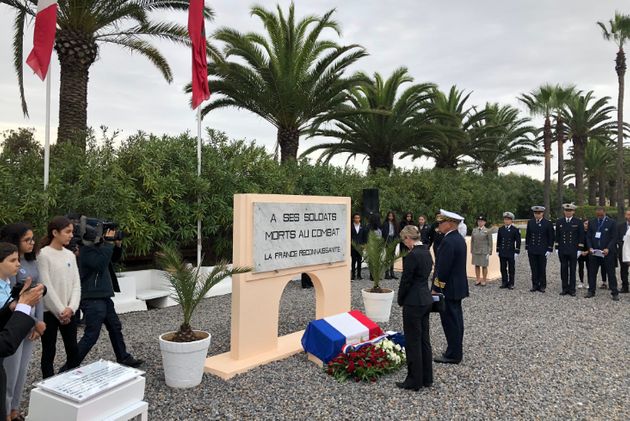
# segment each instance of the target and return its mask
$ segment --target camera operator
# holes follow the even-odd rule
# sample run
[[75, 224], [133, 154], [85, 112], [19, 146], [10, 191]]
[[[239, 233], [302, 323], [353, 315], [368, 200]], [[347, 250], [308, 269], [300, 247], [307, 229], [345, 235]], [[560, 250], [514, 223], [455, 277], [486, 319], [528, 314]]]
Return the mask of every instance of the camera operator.
[[107, 329], [112, 346], [118, 363], [132, 367], [137, 367], [144, 362], [135, 358], [127, 352], [122, 332], [122, 326], [115, 309], [112, 299], [115, 290], [119, 290], [117, 281], [112, 263], [119, 260], [122, 255], [122, 241], [117, 238], [115, 229], [108, 229], [102, 239], [97, 237], [86, 241], [90, 234], [85, 235], [79, 254], [78, 263], [81, 280], [81, 299], [80, 308], [85, 318], [85, 328], [83, 336], [78, 343], [79, 353], [79, 360], [83, 361], [98, 339], [103, 323]]

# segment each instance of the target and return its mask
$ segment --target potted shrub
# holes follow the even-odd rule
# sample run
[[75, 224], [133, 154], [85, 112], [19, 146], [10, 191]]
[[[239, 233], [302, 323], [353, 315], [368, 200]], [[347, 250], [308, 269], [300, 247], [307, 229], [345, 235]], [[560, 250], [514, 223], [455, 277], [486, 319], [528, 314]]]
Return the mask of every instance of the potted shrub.
[[[371, 279], [373, 283], [373, 287], [362, 289], [362, 294], [366, 316], [377, 322], [388, 322], [390, 317], [392, 304], [394, 296], [394, 290], [387, 288], [383, 288], [379, 285], [386, 272], [396, 259], [395, 250], [397, 246], [398, 242], [395, 241], [387, 244], [385, 240], [371, 231], [368, 235], [368, 240], [366, 244], [362, 246], [362, 255], [367, 264]], [[361, 246], [354, 245], [358, 250]]]
[[249, 268], [230, 268], [227, 262], [220, 262], [205, 276], [200, 275], [200, 267], [194, 267], [184, 262], [181, 255], [177, 249], [170, 247], [163, 247], [158, 256], [158, 261], [166, 272], [166, 276], [174, 293], [174, 299], [180, 305], [183, 315], [183, 320], [178, 330], [162, 334], [159, 338], [166, 384], [172, 387], [184, 388], [193, 387], [201, 383], [205, 361], [210, 344], [211, 336], [208, 332], [192, 329], [190, 322], [197, 306], [212, 287], [227, 277], [249, 271]]

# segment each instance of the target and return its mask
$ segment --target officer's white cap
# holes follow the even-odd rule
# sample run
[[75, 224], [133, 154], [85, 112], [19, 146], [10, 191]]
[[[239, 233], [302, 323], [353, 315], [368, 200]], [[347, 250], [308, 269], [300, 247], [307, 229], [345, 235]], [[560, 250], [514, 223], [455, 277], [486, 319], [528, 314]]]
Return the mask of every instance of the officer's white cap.
[[508, 218], [513, 220], [515, 216], [513, 216], [515, 215], [511, 212], [508, 211], [503, 213], [503, 218]]
[[447, 221], [460, 222], [464, 221], [464, 217], [454, 212], [451, 212], [440, 208], [440, 212], [436, 219], [439, 221]]

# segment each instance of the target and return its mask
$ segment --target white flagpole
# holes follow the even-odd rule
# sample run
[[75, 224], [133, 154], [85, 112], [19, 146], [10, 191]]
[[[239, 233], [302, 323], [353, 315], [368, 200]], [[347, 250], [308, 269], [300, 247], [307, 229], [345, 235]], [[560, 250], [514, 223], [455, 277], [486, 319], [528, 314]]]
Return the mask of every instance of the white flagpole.
[[48, 186], [49, 182], [50, 150], [50, 117], [51, 109], [50, 111], [51, 83], [51, 72], [52, 66], [49, 66], [48, 71], [46, 78], [46, 97], [45, 102], [46, 106], [45, 127], [44, 159], [44, 190], [46, 190]]
[[[197, 176], [201, 178], [201, 165], [202, 161], [201, 159], [202, 143], [201, 132], [202, 128], [201, 119], [201, 108], [200, 104], [197, 108]], [[201, 222], [201, 217], [199, 217], [197, 221], [197, 266], [200, 267], [202, 258], [202, 245]], [[198, 205], [202, 204], [201, 203], [201, 198], [198, 194]]]

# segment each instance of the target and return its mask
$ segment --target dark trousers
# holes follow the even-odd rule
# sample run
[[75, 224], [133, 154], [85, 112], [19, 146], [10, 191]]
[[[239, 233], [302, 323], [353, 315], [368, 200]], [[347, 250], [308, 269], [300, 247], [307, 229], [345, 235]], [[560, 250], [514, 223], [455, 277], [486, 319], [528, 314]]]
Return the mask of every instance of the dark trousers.
[[[577, 260], [578, 262], [578, 273], [580, 281], [580, 283], [583, 283], [585, 278], [584, 277], [584, 269], [586, 265], [587, 271], [587, 278], [588, 276], [588, 256], [582, 256]], [[588, 284], [588, 277], [586, 280]]]
[[544, 254], [540, 255], [534, 254], [536, 255], [528, 254], [528, 257], [531, 271], [532, 281], [532, 289], [545, 289], [547, 284], [546, 273], [547, 259]]
[[56, 352], [57, 332], [61, 333], [67, 358], [66, 369], [72, 369], [78, 367], [80, 363], [77, 344], [77, 327], [76, 320], [73, 316], [69, 324], [62, 325], [56, 317], [48, 310], [44, 314], [44, 320], [46, 327], [41, 339], [42, 343], [41, 368], [43, 378], [54, 376], [54, 361]]
[[629, 271], [629, 262], [623, 262], [622, 259], [622, 255], [621, 250], [619, 251], [618, 257], [620, 269], [620, 276], [622, 284], [622, 289], [626, 291], [629, 289], [629, 277], [628, 279]]
[[351, 257], [352, 259], [351, 264], [352, 278], [361, 278], [361, 260], [362, 262], [361, 254], [353, 248], [351, 252]]
[[123, 361], [131, 356], [126, 350], [122, 330], [122, 326], [115, 309], [113, 301], [109, 298], [103, 298], [99, 299], [85, 299], [81, 300], [81, 308], [85, 316], [85, 328], [83, 336], [78, 344], [79, 360], [81, 363], [98, 340], [103, 324], [108, 332], [111, 344], [118, 362]]
[[590, 255], [589, 258], [589, 292], [596, 293], [596, 280], [599, 269], [601, 266], [602, 271], [606, 273], [609, 286], [612, 295], [618, 295], [616, 272], [615, 274], [615, 265], [616, 255], [611, 253], [603, 258]]
[[576, 284], [577, 254], [577, 249], [575, 253], [563, 254], [559, 254], [560, 266], [560, 271], [562, 288], [562, 292], [575, 293], [576, 289]]
[[412, 386], [425, 386], [433, 383], [432, 359], [432, 349], [430, 341], [429, 320], [431, 305], [425, 306], [403, 306], [402, 312], [403, 316], [403, 327], [406, 344], [405, 348], [408, 372], [405, 382]]
[[513, 286], [515, 278], [515, 257], [500, 257], [500, 268], [502, 279], [502, 286]]
[[445, 310], [440, 313], [441, 321], [447, 342], [447, 349], [444, 355], [447, 358], [461, 361], [463, 357], [463, 344], [464, 326], [463, 313], [461, 305], [461, 300], [451, 300], [447, 298], [445, 301]]

